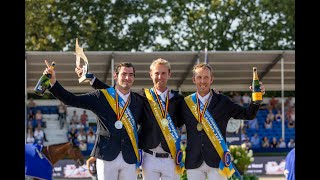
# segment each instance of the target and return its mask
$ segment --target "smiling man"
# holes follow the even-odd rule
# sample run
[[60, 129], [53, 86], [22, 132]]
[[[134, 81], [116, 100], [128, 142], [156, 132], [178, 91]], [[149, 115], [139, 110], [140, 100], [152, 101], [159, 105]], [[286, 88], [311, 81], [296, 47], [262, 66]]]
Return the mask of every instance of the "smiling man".
[[[198, 91], [184, 98], [185, 100], [182, 107], [182, 118], [185, 123], [187, 131], [187, 137], [186, 159], [185, 166], [187, 170], [187, 178], [190, 180], [207, 180], [227, 180], [235, 171], [235, 170], [231, 161], [231, 156], [226, 143], [226, 128], [230, 118], [251, 120], [255, 117], [259, 108], [259, 104], [254, 104], [253, 102], [246, 108], [243, 107], [233, 102], [226, 96], [222, 94], [218, 94], [210, 88], [214, 80], [213, 71], [209, 64], [202, 63], [194, 66], [192, 79]], [[263, 85], [261, 85], [261, 90], [264, 95], [265, 90]]]
[[[98, 116], [97, 121], [97, 135], [94, 147], [91, 153], [91, 156], [96, 158], [97, 173], [98, 179], [105, 180], [135, 180], [137, 176], [137, 171], [140, 164], [140, 155], [138, 149], [137, 125], [143, 118], [143, 101], [138, 94], [130, 91], [131, 87], [134, 81], [135, 74], [135, 70], [131, 63], [124, 62], [119, 64], [115, 69], [113, 76], [116, 82], [115, 87], [110, 87], [96, 90], [85, 94], [75, 95], [64, 89], [56, 79], [55, 73], [54, 69], [46, 68], [43, 74], [51, 74], [50, 83], [51, 87], [49, 90], [55, 97], [67, 105], [90, 110]], [[49, 66], [46, 61], [47, 66]]]

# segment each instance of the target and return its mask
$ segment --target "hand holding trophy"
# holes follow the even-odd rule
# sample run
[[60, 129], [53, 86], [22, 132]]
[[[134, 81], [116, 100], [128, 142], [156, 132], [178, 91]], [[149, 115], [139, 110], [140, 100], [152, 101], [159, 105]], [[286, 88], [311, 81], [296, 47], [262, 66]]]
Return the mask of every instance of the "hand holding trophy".
[[83, 47], [82, 49], [78, 44], [78, 38], [76, 38], [75, 54], [76, 56], [76, 66], [77, 68], [81, 68], [80, 66], [80, 62], [81, 58], [83, 59], [85, 64], [82, 67], [82, 76], [78, 79], [79, 81], [79, 83], [85, 82], [89, 82], [93, 77], [93, 74], [92, 74], [88, 72], [89, 66], [88, 60], [83, 51]]

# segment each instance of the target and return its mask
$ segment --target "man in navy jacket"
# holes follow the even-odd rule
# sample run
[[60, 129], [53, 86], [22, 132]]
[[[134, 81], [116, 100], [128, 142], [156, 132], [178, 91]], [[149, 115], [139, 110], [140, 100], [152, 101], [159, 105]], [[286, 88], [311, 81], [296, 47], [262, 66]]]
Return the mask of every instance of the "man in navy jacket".
[[[185, 123], [187, 132], [187, 136], [186, 159], [185, 166], [187, 170], [187, 176], [189, 180], [204, 180], [208, 177], [208, 180], [227, 180], [227, 176], [219, 174], [219, 166], [223, 165], [228, 172], [229, 165], [232, 168], [231, 159], [227, 151], [228, 148], [226, 142], [226, 128], [230, 118], [250, 120], [254, 118], [259, 108], [259, 104], [252, 103], [246, 108], [232, 102], [226, 95], [215, 93], [210, 87], [213, 82], [213, 72], [209, 64], [201, 64], [194, 65], [193, 74], [193, 83], [197, 86], [197, 91], [189, 96], [185, 97], [185, 100], [182, 106], [182, 111], [183, 119]], [[264, 94], [264, 87], [262, 84], [261, 89]], [[219, 143], [224, 143], [224, 145], [219, 145]]]
[[[120, 179], [136, 179], [137, 176], [136, 171], [139, 165], [140, 157], [136, 150], [138, 150], [137, 124], [141, 122], [143, 117], [143, 102], [139, 96], [130, 90], [131, 87], [134, 81], [135, 71], [131, 63], [121, 63], [115, 68], [114, 77], [117, 83], [116, 83], [115, 87], [104, 89], [98, 89], [89, 93], [79, 95], [75, 95], [64, 89], [56, 79], [55, 73], [54, 69], [46, 68], [44, 72], [46, 74], [51, 74], [50, 82], [51, 86], [49, 90], [55, 97], [67, 105], [90, 110], [98, 116], [97, 127], [97, 137], [91, 156], [97, 158], [96, 162], [98, 179], [102, 180], [107, 179], [115, 180]], [[46, 60], [47, 67], [49, 67], [47, 62]]]

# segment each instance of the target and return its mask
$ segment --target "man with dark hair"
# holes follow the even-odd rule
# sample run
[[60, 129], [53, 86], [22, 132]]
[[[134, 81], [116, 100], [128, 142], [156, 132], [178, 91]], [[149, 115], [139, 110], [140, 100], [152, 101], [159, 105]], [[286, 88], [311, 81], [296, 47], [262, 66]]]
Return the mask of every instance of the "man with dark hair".
[[98, 89], [89, 93], [79, 95], [75, 95], [64, 89], [56, 79], [55, 73], [54, 69], [50, 69], [47, 61], [45, 61], [48, 68], [45, 69], [44, 74], [51, 74], [50, 81], [51, 88], [49, 90], [55, 97], [67, 105], [90, 110], [98, 116], [97, 127], [97, 135], [94, 147], [91, 153], [91, 156], [96, 158], [97, 173], [98, 179], [124, 180], [136, 179], [138, 170], [140, 163], [140, 155], [138, 148], [137, 125], [143, 118], [143, 101], [137, 94], [131, 91], [131, 87], [134, 81], [135, 73], [134, 69], [131, 63], [121, 63], [115, 70], [113, 76], [116, 81], [116, 85], [114, 87]]

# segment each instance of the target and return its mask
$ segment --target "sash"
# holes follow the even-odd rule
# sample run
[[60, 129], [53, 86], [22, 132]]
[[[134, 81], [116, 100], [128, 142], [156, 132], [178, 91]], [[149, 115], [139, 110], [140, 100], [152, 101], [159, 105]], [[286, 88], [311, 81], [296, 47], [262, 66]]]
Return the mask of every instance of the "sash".
[[[156, 100], [156, 96], [154, 91], [152, 87], [149, 91], [149, 89], [145, 89], [145, 93], [154, 116], [157, 121], [160, 128], [164, 136], [169, 148], [171, 154], [176, 164], [175, 172], [180, 175], [183, 173], [184, 169], [184, 164], [182, 160], [183, 153], [180, 147], [180, 140], [181, 140], [174, 124], [168, 112], [166, 115], [166, 119], [168, 120], [168, 124], [167, 126], [163, 126], [161, 122], [162, 117], [161, 115], [162, 113], [160, 108], [160, 104], [158, 104]], [[165, 107], [165, 103], [161, 100], [160, 99], [162, 107]]]
[[[229, 152], [228, 147], [215, 121], [212, 116], [209, 112], [210, 111], [206, 110], [203, 117], [202, 122], [203, 128], [206, 134], [210, 140], [212, 144], [218, 153], [220, 157], [219, 169], [219, 173], [223, 176], [229, 178], [235, 173], [236, 176], [240, 175], [235, 166], [232, 164], [230, 150]], [[198, 121], [197, 104], [196, 93], [194, 93], [184, 98], [190, 110], [194, 116]], [[204, 107], [203, 103], [200, 100], [200, 111], [202, 111]]]
[[[127, 107], [121, 119], [122, 122], [128, 134], [134, 150], [137, 160], [136, 167], [138, 173], [141, 160], [141, 151], [138, 150], [138, 141], [137, 130], [134, 118], [129, 108], [130, 107]], [[109, 104], [112, 108], [115, 113], [117, 114], [116, 109], [116, 102], [115, 100], [116, 96], [116, 92], [114, 88], [112, 86], [111, 88], [103, 89], [101, 89], [101, 90], [105, 96]], [[120, 111], [122, 110], [125, 104], [125, 102], [119, 95], [119, 103]]]

